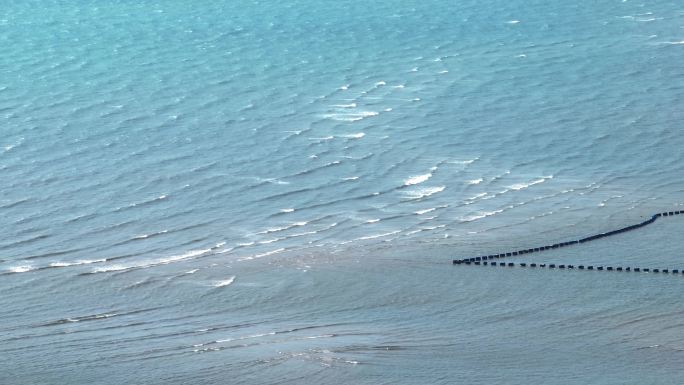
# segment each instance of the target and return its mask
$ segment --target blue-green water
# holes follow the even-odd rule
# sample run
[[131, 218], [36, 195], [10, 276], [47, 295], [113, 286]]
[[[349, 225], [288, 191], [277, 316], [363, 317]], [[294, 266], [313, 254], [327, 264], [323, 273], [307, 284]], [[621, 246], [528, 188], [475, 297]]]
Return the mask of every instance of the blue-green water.
[[[640, 222], [654, 213], [684, 207], [684, 109], [684, 9], [678, 1], [551, 2], [531, 1], [400, 1], [180, 2], [63, 0], [6, 3], [0, 13], [0, 226], [0, 383], [292, 384], [680, 384], [684, 374], [683, 277], [667, 275], [481, 268], [451, 265], [451, 257], [485, 254], [564, 241]], [[637, 231], [526, 258], [543, 262], [615, 264], [684, 269], [682, 216], [661, 219]]]

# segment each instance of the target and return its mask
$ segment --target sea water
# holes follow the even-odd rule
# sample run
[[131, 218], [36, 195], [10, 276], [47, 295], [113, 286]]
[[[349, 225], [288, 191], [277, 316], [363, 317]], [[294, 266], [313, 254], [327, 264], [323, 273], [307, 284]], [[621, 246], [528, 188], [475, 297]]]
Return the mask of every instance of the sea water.
[[[212, 384], [626, 384], [680, 384], [684, 375], [684, 327], [680, 303], [684, 277], [669, 275], [452, 266], [451, 258], [496, 253], [575, 239], [643, 221], [652, 214], [684, 207], [684, 109], [684, 9], [679, 2], [618, 0], [600, 2], [490, 1], [210, 1], [8, 1], [0, 14], [0, 226], [0, 384]], [[684, 268], [683, 217], [664, 217], [643, 229], [560, 250], [520, 257], [518, 261]]]

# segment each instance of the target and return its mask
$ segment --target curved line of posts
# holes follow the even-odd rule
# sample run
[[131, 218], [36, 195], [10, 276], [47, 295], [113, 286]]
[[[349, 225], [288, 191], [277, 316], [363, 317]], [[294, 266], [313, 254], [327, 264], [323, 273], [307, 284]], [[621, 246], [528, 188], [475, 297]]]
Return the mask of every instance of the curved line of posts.
[[454, 265], [479, 265], [490, 266], [513, 267], [517, 266], [522, 267], [560, 269], [576, 269], [583, 270], [641, 272], [684, 274], [684, 270], [631, 267], [623, 267], [565, 264], [513, 262], [498, 262], [492, 260], [510, 257], [517, 256], [570, 246], [573, 245], [587, 242], [637, 229], [653, 223], [660, 217], [684, 214], [684, 210], [679, 211], [671, 211], [654, 214], [651, 218], [643, 222], [608, 232], [597, 234], [577, 240], [564, 242], [538, 247], [496, 254], [452, 260]]

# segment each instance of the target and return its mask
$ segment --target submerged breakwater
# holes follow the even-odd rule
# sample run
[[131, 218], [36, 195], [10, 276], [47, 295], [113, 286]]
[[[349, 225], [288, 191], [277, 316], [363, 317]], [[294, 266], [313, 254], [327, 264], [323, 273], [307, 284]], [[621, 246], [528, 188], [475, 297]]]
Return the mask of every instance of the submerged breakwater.
[[[523, 255], [575, 245], [634, 230], [648, 225], [654, 222], [660, 217], [684, 214], [684, 211], [669, 211], [652, 215], [650, 219], [639, 223], [608, 232], [600, 233], [580, 239], [538, 247], [496, 254], [459, 259], [454, 259], [452, 263], [456, 265], [464, 264], [467, 265], [473, 265], [511, 267], [515, 266], [537, 268], [535, 267], [554, 269], [570, 269], [606, 271], [644, 272], [665, 273], [679, 274], [680, 269], [667, 269], [636, 267], [580, 265], [547, 263], [507, 262], [497, 262], [489, 260]], [[684, 269], [680, 272], [684, 275]]]

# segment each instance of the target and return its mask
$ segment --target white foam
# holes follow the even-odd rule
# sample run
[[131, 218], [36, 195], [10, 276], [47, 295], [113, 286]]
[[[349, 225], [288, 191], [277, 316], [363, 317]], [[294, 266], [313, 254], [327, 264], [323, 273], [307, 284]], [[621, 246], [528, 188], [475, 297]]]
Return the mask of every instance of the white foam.
[[546, 176], [528, 183], [518, 183], [507, 187], [510, 189], [513, 190], [520, 190], [545, 182], [545, 181], [553, 178], [552, 174], [551, 176]]
[[436, 225], [438, 226], [423, 227], [416, 230], [411, 231], [405, 234], [408, 235], [412, 235], [421, 232], [426, 231], [430, 231], [446, 227], [446, 225]]
[[299, 222], [295, 222], [285, 226], [266, 229], [255, 234], [267, 234], [284, 231], [292, 228], [304, 226], [309, 222], [303, 221]]
[[388, 236], [396, 234], [401, 232], [400, 230], [396, 230], [391, 232], [373, 235], [366, 236], [355, 239], [358, 240], [367, 240], [379, 238]]
[[480, 178], [476, 179], [467, 181], [467, 184], [470, 185], [476, 185], [482, 182], [483, 180], [483, 178]]
[[[155, 198], [145, 201], [137, 203], [132, 203], [127, 206], [129, 207], [135, 207], [154, 202], [166, 199], [167, 197], [168, 196], [164, 194]], [[121, 207], [117, 209], [117, 211], [123, 209], [123, 207]]]
[[146, 268], [173, 263], [196, 258], [213, 250], [211, 247], [210, 249], [193, 250], [186, 253], [172, 256], [148, 260], [125, 264], [115, 264], [95, 269], [91, 272], [95, 273], [121, 271], [139, 268]]
[[366, 118], [376, 116], [380, 114], [375, 111], [355, 111], [357, 112], [338, 113], [328, 114], [324, 115], [324, 118], [333, 120], [337, 121], [341, 121], [352, 122], [359, 121]]
[[168, 232], [168, 230], [164, 230], [156, 233], [146, 234], [145, 234], [138, 236], [136, 236], [132, 239], [143, 239], [148, 238], [148, 237], [157, 235], [164, 234]]
[[291, 182], [282, 181], [276, 178], [256, 178], [257, 180], [261, 182], [265, 182], [278, 185], [289, 185], [290, 183]]
[[356, 134], [341, 135], [342, 138], [353, 139], [359, 139], [364, 137], [365, 135], [365, 133], [354, 133]]
[[[231, 338], [216, 340], [212, 343], [221, 343], [230, 342], [248, 339], [257, 338], [274, 335], [277, 333], [275, 332], [270, 332], [266, 333], [263, 333], [245, 336], [243, 337]], [[201, 346], [211, 344], [211, 343], [207, 343], [205, 344], [200, 344], [196, 346]]]
[[332, 105], [332, 107], [341, 108], [353, 108], [357, 107], [357, 104], [355, 103], [350, 103], [348, 104], [342, 104]]
[[14, 273], [21, 273], [28, 272], [34, 270], [34, 267], [30, 265], [22, 265], [18, 266], [10, 267], [7, 271]]
[[673, 41], [661, 42], [661, 44], [676, 45], [684, 45], [684, 40], [680, 40], [682, 41]]
[[465, 200], [470, 201], [471, 201], [479, 199], [484, 197], [488, 195], [487, 191], [482, 193], [479, 193], [474, 196], [470, 197]]
[[49, 264], [50, 267], [65, 267], [72, 266], [89, 264], [106, 262], [108, 260], [106, 259], [97, 259], [93, 260], [79, 260], [71, 262], [54, 262]]
[[434, 208], [423, 209], [425, 210], [419, 210], [415, 212], [414, 213], [418, 215], [422, 215], [436, 210], [436, 208], [432, 207]]
[[233, 283], [236, 277], [234, 276], [232, 277], [229, 278], [229, 279], [216, 282], [213, 286], [216, 287], [222, 287], [227, 286]]
[[295, 211], [295, 209], [293, 208], [287, 208], [283, 209], [280, 209], [280, 212], [283, 213], [290, 213]]
[[380, 221], [380, 219], [369, 219], [371, 220], [367, 220], [365, 223], [369, 224], [376, 223]]
[[495, 215], [504, 211], [503, 209], [499, 209], [501, 210], [496, 210], [487, 212], [483, 212], [461, 218], [462, 223], [463, 222], [469, 222]]
[[230, 252], [234, 250], [236, 248], [234, 247], [230, 247], [219, 251], [217, 251], [217, 254], [225, 254]]
[[432, 173], [428, 173], [426, 174], [425, 174], [414, 176], [409, 177], [408, 179], [404, 181], [404, 186], [407, 186], [419, 184], [426, 181], [430, 178], [432, 177]]
[[412, 191], [407, 191], [406, 193], [409, 197], [411, 199], [419, 199], [430, 196], [443, 191], [445, 190], [445, 186], [440, 186], [436, 187], [428, 187]]
[[356, 180], [360, 178], [358, 176], [354, 176], [352, 177], [347, 177], [343, 178], [343, 180], [348, 181]]
[[289, 235], [283, 239], [285, 239], [294, 238], [303, 236], [316, 234], [320, 231], [312, 230], [314, 231], [311, 231], [300, 233], [293, 234]]
[[251, 260], [260, 258], [280, 253], [286, 250], [284, 249], [286, 248], [280, 248], [275, 250], [274, 250], [248, 257], [240, 258], [239, 261]]
[[452, 161], [448, 161], [447, 163], [454, 164], [465, 165], [469, 165], [479, 159], [479, 157], [474, 159], [459, 161], [461, 160], [455, 161], [457, 160]]
[[308, 138], [309, 140], [322, 141], [326, 141], [334, 139], [334, 136], [330, 135], [331, 136], [321, 137], [312, 137]]

